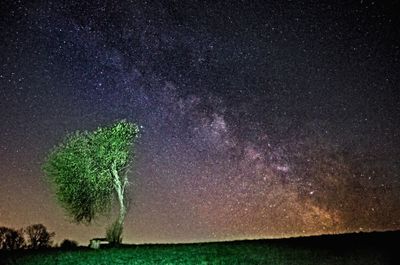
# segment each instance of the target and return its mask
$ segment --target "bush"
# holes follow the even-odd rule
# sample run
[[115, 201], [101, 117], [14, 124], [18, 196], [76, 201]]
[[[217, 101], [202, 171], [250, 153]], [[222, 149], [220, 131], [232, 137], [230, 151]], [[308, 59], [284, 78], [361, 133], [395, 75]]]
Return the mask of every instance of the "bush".
[[64, 239], [60, 246], [60, 248], [67, 249], [73, 249], [78, 247], [78, 243], [75, 241], [67, 239]]

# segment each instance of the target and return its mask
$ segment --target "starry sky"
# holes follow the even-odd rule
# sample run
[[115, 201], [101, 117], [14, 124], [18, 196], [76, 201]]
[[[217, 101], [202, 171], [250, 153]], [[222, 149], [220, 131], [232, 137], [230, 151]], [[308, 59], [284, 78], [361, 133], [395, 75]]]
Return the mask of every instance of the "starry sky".
[[399, 88], [400, 50], [399, 5], [393, 1], [291, 1], [2, 1], [0, 16], [0, 225], [17, 228], [40, 222], [56, 233], [56, 241], [68, 238], [86, 244], [91, 237], [102, 237], [112, 217], [101, 217], [90, 226], [72, 223], [55, 199], [54, 190], [45, 180], [41, 169], [47, 153], [69, 133], [78, 130], [90, 130], [123, 119], [138, 123], [142, 128], [136, 151], [135, 164], [130, 173], [129, 208], [124, 233], [124, 241], [129, 243], [186, 242], [281, 237], [317, 234], [400, 229], [400, 97]]

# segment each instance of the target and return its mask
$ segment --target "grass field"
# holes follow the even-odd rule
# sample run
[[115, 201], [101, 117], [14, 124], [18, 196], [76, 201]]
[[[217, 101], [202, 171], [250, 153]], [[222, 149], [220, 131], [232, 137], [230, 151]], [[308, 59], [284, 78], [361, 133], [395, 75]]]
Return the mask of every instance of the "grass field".
[[382, 233], [357, 234], [288, 239], [244, 241], [194, 244], [162, 245], [124, 245], [117, 248], [109, 248], [94, 250], [82, 247], [74, 250], [50, 249], [43, 251], [28, 251], [4, 252], [0, 254], [0, 264], [19, 264], [23, 265], [32, 264], [50, 265], [48, 264], [67, 265], [94, 264], [92, 265], [125, 264], [229, 264], [300, 264], [309, 265], [316, 264], [320, 265], [353, 264], [367, 265], [371, 264], [400, 264], [400, 254], [395, 250], [399, 247], [400, 232], [386, 232]]

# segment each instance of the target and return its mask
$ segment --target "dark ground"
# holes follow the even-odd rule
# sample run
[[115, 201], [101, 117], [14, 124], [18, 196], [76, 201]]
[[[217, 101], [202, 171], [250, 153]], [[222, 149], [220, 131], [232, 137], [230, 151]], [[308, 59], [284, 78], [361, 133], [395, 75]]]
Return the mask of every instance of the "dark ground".
[[390, 265], [400, 264], [400, 231], [381, 232], [318, 236], [299, 238], [264, 240], [256, 240], [210, 243], [188, 244], [123, 245], [117, 248], [108, 247], [98, 250], [94, 250], [84, 247], [68, 250], [55, 248], [42, 251], [25, 250], [10, 252], [0, 252], [0, 264], [69, 264], [73, 265], [86, 264], [104, 265], [109, 264], [302, 264], [306, 265], [317, 264], [335, 265], [340, 264], [359, 264], [365, 265], [386, 264]]

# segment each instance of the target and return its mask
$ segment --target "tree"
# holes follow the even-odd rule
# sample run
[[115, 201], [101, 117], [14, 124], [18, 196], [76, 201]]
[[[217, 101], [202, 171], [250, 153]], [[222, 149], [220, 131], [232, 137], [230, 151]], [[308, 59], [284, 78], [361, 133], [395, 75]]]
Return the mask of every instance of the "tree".
[[47, 176], [55, 185], [57, 198], [61, 204], [77, 223], [84, 222], [89, 223], [99, 215], [109, 211], [115, 195], [119, 204], [119, 216], [111, 228], [117, 236], [110, 243], [121, 243], [122, 230], [127, 210], [126, 199], [126, 188], [128, 184], [128, 170], [133, 158], [133, 146], [140, 130], [136, 124], [125, 121], [120, 121], [108, 127], [100, 127], [91, 132], [82, 132], [78, 131], [73, 134], [67, 136], [65, 140], [51, 151], [44, 166], [44, 171]]
[[10, 228], [4, 227], [0, 227], [0, 250], [15, 250], [20, 249], [25, 247], [25, 241], [22, 232], [19, 230], [15, 230]]
[[27, 237], [27, 247], [31, 249], [40, 249], [52, 247], [51, 246], [53, 242], [52, 239], [55, 235], [54, 231], [53, 233], [48, 232], [46, 227], [42, 224], [35, 224], [29, 226], [24, 229], [24, 231]]

